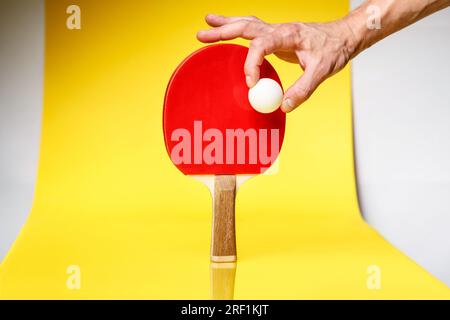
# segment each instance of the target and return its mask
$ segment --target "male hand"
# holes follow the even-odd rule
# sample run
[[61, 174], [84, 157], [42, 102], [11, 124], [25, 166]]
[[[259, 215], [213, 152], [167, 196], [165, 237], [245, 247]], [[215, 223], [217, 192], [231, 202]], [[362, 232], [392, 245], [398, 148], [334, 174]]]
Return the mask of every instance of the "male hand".
[[239, 38], [251, 40], [249, 49], [244, 68], [248, 87], [254, 86], [259, 79], [259, 68], [266, 55], [274, 54], [282, 60], [300, 65], [304, 72], [294, 84], [285, 92], [281, 108], [285, 112], [290, 112], [307, 100], [320, 84], [326, 79], [341, 70], [351, 58], [356, 47], [354, 35], [348, 25], [342, 20], [326, 23], [293, 23], [269, 24], [255, 17], [248, 16], [242, 17], [230, 17], [210, 14], [206, 16], [206, 21], [213, 29], [198, 32], [197, 37], [200, 41], [208, 43]]

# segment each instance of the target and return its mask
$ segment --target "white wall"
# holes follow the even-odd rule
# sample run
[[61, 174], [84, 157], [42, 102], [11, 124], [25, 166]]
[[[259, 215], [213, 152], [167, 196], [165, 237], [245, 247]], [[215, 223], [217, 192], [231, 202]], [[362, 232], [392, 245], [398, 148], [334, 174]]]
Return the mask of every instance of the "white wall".
[[[450, 78], [450, 9], [446, 9], [384, 40], [356, 58], [352, 64], [356, 160], [359, 198], [363, 214], [366, 220], [394, 245], [450, 286]], [[352, 7], [364, 2], [353, 0]]]
[[15, 239], [31, 208], [38, 158], [42, 104], [42, 95], [44, 47], [44, 0], [0, 0], [0, 262]]

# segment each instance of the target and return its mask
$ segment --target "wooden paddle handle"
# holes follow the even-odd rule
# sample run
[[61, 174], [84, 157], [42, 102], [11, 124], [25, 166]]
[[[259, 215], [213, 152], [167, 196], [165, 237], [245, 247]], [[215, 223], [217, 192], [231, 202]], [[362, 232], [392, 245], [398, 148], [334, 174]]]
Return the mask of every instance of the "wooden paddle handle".
[[236, 250], [235, 227], [235, 207], [236, 185], [236, 176], [232, 175], [216, 175], [214, 179], [213, 210], [212, 236], [211, 249], [211, 261], [216, 262], [232, 262], [236, 261]]

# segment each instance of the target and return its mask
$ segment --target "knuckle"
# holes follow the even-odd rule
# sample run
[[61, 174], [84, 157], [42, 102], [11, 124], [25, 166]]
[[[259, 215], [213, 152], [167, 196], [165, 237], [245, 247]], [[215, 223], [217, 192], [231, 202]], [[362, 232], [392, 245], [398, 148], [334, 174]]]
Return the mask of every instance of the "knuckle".
[[264, 47], [265, 41], [263, 38], [256, 38], [251, 41], [250, 46], [251, 49], [260, 49]]
[[293, 23], [287, 23], [279, 26], [276, 31], [282, 36], [286, 37], [297, 33], [299, 28], [297, 24]]
[[252, 68], [247, 62], [244, 66], [244, 73], [248, 75], [253, 74], [254, 72], [254, 68]]
[[251, 22], [247, 20], [240, 20], [237, 22], [239, 26], [243, 29], [248, 29], [248, 26], [249, 28]]
[[275, 40], [274, 38], [270, 36], [266, 36], [265, 38], [264, 36], [264, 50], [265, 54], [270, 54], [272, 50], [273, 51], [276, 46]]
[[309, 86], [298, 86], [294, 88], [294, 93], [297, 97], [301, 99], [305, 99], [309, 98], [312, 93], [312, 88]]

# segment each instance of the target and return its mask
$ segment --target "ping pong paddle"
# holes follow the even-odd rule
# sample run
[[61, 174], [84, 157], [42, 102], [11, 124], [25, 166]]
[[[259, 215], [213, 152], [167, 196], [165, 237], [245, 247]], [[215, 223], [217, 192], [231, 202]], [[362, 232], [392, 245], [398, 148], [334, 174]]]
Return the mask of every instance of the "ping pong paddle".
[[[175, 70], [168, 84], [164, 101], [163, 126], [166, 149], [172, 161], [179, 170], [186, 175], [193, 176], [207, 185], [213, 197], [213, 215], [211, 249], [211, 261], [216, 262], [236, 262], [235, 217], [235, 199], [237, 188], [249, 178], [265, 171], [276, 159], [280, 151], [284, 136], [286, 116], [280, 109], [268, 114], [259, 113], [252, 108], [248, 100], [248, 88], [245, 81], [244, 66], [248, 48], [234, 44], [214, 44], [202, 48], [188, 56]], [[260, 78], [272, 78], [282, 86], [275, 69], [265, 59], [260, 67]]]

